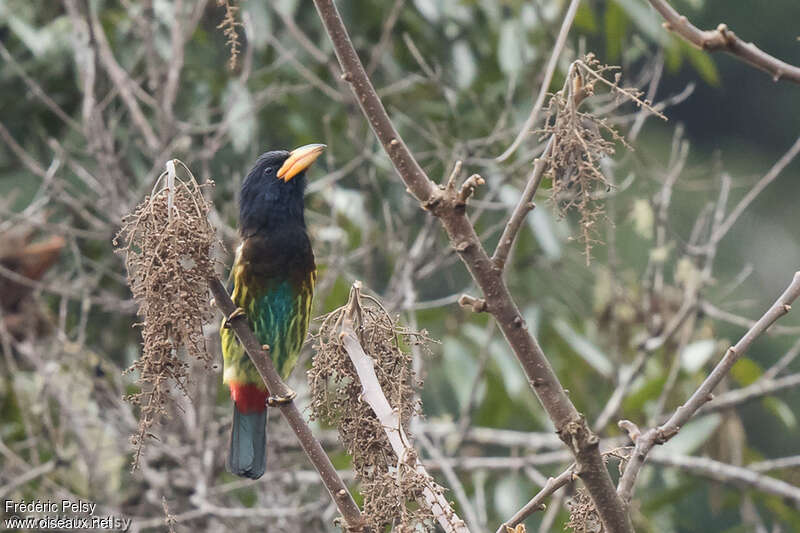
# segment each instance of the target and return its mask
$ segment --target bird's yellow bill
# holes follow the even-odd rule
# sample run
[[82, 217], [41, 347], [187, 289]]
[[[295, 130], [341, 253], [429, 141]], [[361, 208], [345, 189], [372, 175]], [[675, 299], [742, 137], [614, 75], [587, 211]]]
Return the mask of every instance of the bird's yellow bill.
[[292, 151], [287, 159], [277, 173], [277, 177], [287, 182], [301, 172], [308, 168], [318, 157], [327, 146], [323, 144], [310, 144], [297, 148]]

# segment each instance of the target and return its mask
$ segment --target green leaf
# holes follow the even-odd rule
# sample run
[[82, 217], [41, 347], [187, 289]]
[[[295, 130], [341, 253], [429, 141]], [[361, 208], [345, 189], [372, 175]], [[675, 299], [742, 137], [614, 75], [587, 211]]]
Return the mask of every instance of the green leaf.
[[503, 476], [494, 488], [494, 504], [499, 516], [511, 516], [526, 503], [532, 487], [530, 482], [520, 473], [516, 472]]
[[469, 87], [474, 80], [477, 73], [477, 66], [474, 54], [466, 40], [460, 40], [453, 45], [452, 53], [453, 57], [453, 64], [455, 71], [455, 79], [458, 87], [463, 89]]
[[792, 408], [782, 400], [774, 397], [767, 397], [762, 400], [762, 405], [775, 416], [789, 429], [793, 429], [797, 427], [797, 420]]
[[627, 14], [616, 1], [608, 3], [605, 12], [604, 23], [606, 38], [606, 60], [610, 62], [616, 62], [620, 57], [624, 40], [629, 22]]
[[635, 232], [645, 239], [652, 239], [654, 224], [654, 213], [649, 200], [644, 198], [634, 199], [634, 202], [629, 217], [633, 223]]
[[668, 73], [673, 74], [677, 73], [683, 65], [684, 56], [681, 44], [677, 38], [673, 36], [670, 40], [669, 44], [664, 47], [665, 57], [665, 65]]
[[252, 32], [247, 34], [247, 43], [252, 45], [256, 50], [264, 50], [269, 42], [269, 36], [273, 33], [272, 22], [272, 14], [268, 8], [266, 3], [258, 0], [248, 0], [243, 6], [243, 10], [249, 17], [252, 24]]
[[638, 28], [652, 40], [663, 45], [666, 40], [666, 35], [662, 27], [662, 20], [659, 14], [639, 0], [613, 0], [617, 4], [627, 13], [629, 20], [634, 22]]
[[256, 117], [255, 108], [252, 96], [245, 85], [237, 79], [229, 82], [224, 98], [226, 113], [226, 122], [233, 125], [229, 130], [232, 144], [234, 151], [241, 154], [247, 149], [256, 132]]
[[720, 82], [719, 73], [713, 60], [709, 54], [705, 52], [686, 45], [687, 54], [689, 61], [704, 81], [713, 86], [719, 86]]
[[582, 2], [579, 6], [574, 19], [573, 26], [578, 30], [584, 33], [593, 34], [597, 32], [598, 27], [595, 14], [588, 2]]
[[523, 30], [518, 20], [505, 20], [501, 26], [497, 53], [501, 71], [506, 75], [519, 73], [523, 68], [525, 61], [525, 43]]
[[609, 378], [612, 374], [613, 366], [606, 355], [590, 341], [576, 331], [564, 319], [558, 318], [552, 322], [553, 327], [577, 354], [602, 375]]
[[557, 228], [556, 223], [550, 211], [540, 206], [535, 209], [528, 217], [528, 222], [535, 237], [542, 249], [547, 259], [554, 261], [558, 261], [562, 256], [562, 249], [560, 239], [557, 233]]
[[680, 354], [681, 360], [681, 365], [684, 370], [689, 373], [693, 373], [701, 369], [714, 353], [716, 345], [715, 340], [707, 339], [694, 342], [687, 345]]
[[626, 397], [622, 404], [625, 411], [642, 411], [646, 403], [650, 401], [655, 401], [659, 396], [667, 379], [666, 375], [661, 375], [650, 378], [645, 381], [640, 379], [634, 382], [634, 386], [641, 381], [642, 384]]
[[[477, 363], [473, 355], [474, 351], [469, 348], [459, 339], [448, 335], [443, 342], [443, 369], [454, 392], [461, 408], [466, 406], [472, 393], [472, 389], [478, 369]], [[476, 397], [480, 400], [482, 393]]]
[[693, 453], [706, 442], [713, 434], [721, 422], [722, 418], [720, 414], [715, 413], [691, 421], [681, 428], [678, 434], [663, 446], [663, 451], [671, 453], [684, 455]]
[[746, 386], [751, 384], [761, 377], [763, 370], [757, 363], [747, 357], [743, 357], [736, 362], [731, 369], [731, 374], [740, 386]]

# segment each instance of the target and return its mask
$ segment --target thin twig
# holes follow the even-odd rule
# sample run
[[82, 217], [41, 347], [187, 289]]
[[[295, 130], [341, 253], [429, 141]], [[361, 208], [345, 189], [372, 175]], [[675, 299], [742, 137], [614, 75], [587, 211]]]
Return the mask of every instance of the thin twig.
[[546, 96], [561, 54], [579, 5], [581, 0], [571, 0], [571, 1], [552, 51], [539, 92], [529, 115], [517, 136], [509, 147], [496, 159], [502, 162], [510, 157], [520, 145], [525, 138], [531, 133], [540, 112]]
[[713, 479], [723, 483], [746, 486], [770, 494], [774, 494], [791, 501], [796, 508], [800, 508], [800, 488], [780, 480], [760, 474], [749, 467], [741, 467], [720, 462], [709, 458], [677, 455], [673, 455], [657, 449], [652, 455], [652, 462], [664, 466], [676, 467], [688, 472]]
[[547, 507], [542, 501], [576, 478], [573, 464], [558, 476], [554, 478], [549, 478], [543, 488], [524, 506], [508, 520], [501, 524], [496, 533], [506, 533], [509, 529], [512, 530], [534, 512], [543, 510]]
[[800, 84], [800, 67], [789, 64], [765, 52], [752, 43], [747, 43], [742, 40], [724, 24], [719, 24], [715, 30], [701, 30], [695, 26], [684, 16], [679, 13], [665, 0], [649, 0], [651, 5], [660, 13], [665, 20], [665, 28], [675, 33], [687, 41], [701, 49], [711, 52], [724, 51], [771, 75], [773, 80], [777, 82], [782, 79]]
[[774, 379], [760, 379], [748, 386], [738, 389], [726, 392], [716, 397], [705, 405], [698, 411], [698, 415], [705, 414], [734, 407], [755, 399], [788, 389], [800, 386], [800, 373], [790, 374], [790, 375]]
[[631, 502], [635, 481], [651, 449], [657, 444], [663, 444], [676, 435], [682, 426], [692, 418], [700, 408], [713, 398], [712, 391], [727, 374], [736, 361], [744, 354], [755, 340], [765, 332], [770, 325], [790, 311], [792, 302], [800, 295], [800, 272], [796, 272], [791, 283], [770, 308], [736, 344], [728, 349], [722, 359], [688, 400], [674, 412], [672, 416], [661, 426], [652, 428], [635, 439], [635, 446], [618, 486], [618, 492], [624, 501]]
[[499, 240], [493, 255], [492, 260], [498, 268], [503, 269], [505, 265], [514, 242], [528, 213], [534, 209], [533, 199], [542, 180], [552, 146], [555, 141], [554, 134], [548, 141], [543, 153], [534, 161], [534, 168], [520, 199], [510, 217]]

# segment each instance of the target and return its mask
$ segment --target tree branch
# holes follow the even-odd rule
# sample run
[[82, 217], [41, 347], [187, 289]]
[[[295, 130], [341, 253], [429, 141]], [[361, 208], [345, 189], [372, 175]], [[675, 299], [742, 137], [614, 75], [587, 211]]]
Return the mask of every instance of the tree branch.
[[[544, 78], [533, 107], [529, 115], [517, 136], [509, 147], [504, 153], [497, 157], [497, 160], [501, 162], [509, 158], [519, 146], [527, 135], [531, 133], [548, 91], [562, 51], [579, 6], [581, 0], [571, 0], [571, 1], [564, 19], [558, 36], [552, 50], [550, 58], [547, 65]], [[546, 159], [543, 154], [542, 159]]]
[[488, 311], [493, 315], [522, 366], [534, 391], [553, 422], [559, 435], [572, 452], [576, 461], [576, 473], [584, 482], [609, 533], [633, 531], [632, 525], [620, 499], [614, 490], [611, 478], [599, 451], [599, 439], [592, 433], [584, 417], [576, 410], [557, 378], [537, 341], [529, 332], [519, 310], [502, 278], [502, 271], [496, 267], [484, 249], [474, 228], [466, 215], [465, 205], [459, 199], [457, 191], [438, 188], [428, 177], [410, 152], [391, 122], [360, 61], [338, 12], [332, 0], [315, 0], [315, 5], [323, 22], [343, 71], [343, 80], [348, 81], [367, 120], [386, 151], [398, 174], [412, 194], [421, 202], [422, 206], [440, 219], [455, 250], [484, 294]]
[[660, 13], [665, 20], [665, 28], [675, 33], [687, 41], [701, 49], [711, 52], [724, 51], [753, 66], [771, 75], [776, 82], [782, 79], [800, 84], [800, 67], [789, 64], [759, 49], [755, 44], [742, 41], [739, 37], [724, 24], [719, 24], [715, 30], [701, 30], [695, 26], [684, 16], [680, 14], [665, 0], [649, 0], [651, 5]]
[[533, 199], [540, 184], [545, 170], [552, 146], [555, 140], [555, 136], [551, 136], [543, 152], [534, 162], [534, 168], [520, 199], [510, 217], [499, 240], [492, 257], [493, 263], [500, 269], [504, 268], [514, 242], [528, 213], [534, 209]]
[[760, 397], [772, 394], [787, 389], [800, 386], [800, 373], [795, 373], [790, 375], [775, 379], [761, 379], [750, 385], [739, 389], [728, 391], [715, 398], [699, 410], [697, 414], [705, 414], [722, 410], [734, 407]]
[[756, 472], [749, 467], [741, 467], [725, 463], [708, 458], [669, 454], [665, 452], [657, 451], [652, 454], [652, 462], [663, 466], [676, 467], [694, 474], [710, 478], [723, 483], [744, 486], [755, 489], [768, 494], [774, 494], [791, 501], [796, 508], [800, 508], [800, 488], [785, 482]]
[[524, 506], [508, 520], [500, 525], [496, 533], [507, 533], [508, 530], [512, 530], [529, 516], [537, 511], [543, 510], [547, 507], [543, 502], [543, 500], [571, 481], [575, 479], [574, 464], [555, 478], [549, 478], [543, 488]]
[[[356, 371], [363, 390], [362, 397], [370, 406], [383, 427], [389, 442], [399, 461], [426, 478], [430, 478], [423, 465], [419, 462], [416, 451], [412, 447], [399, 419], [399, 412], [391, 407], [383, 392], [374, 369], [374, 361], [364, 351], [353, 328], [353, 319], [351, 315], [354, 304], [357, 300], [359, 287], [354, 285], [351, 295], [350, 309], [342, 323], [340, 339]], [[455, 513], [442, 493], [426, 485], [422, 491], [422, 497], [439, 524], [446, 533], [469, 533], [467, 526]]]
[[[301, 446], [311, 462], [319, 473], [324, 484], [342, 515], [347, 526], [347, 531], [358, 532], [365, 531], [360, 511], [321, 445], [315, 438], [293, 401], [279, 406], [280, 411], [297, 437]], [[290, 391], [278, 374], [266, 353], [245, 320], [233, 320], [230, 324], [265, 383], [271, 394], [277, 396], [287, 396]], [[208, 280], [209, 287], [213, 295], [216, 305], [225, 316], [229, 316], [237, 309], [219, 279], [214, 278]]]
[[701, 407], [713, 398], [712, 392], [734, 364], [748, 349], [755, 340], [766, 331], [769, 326], [790, 311], [792, 302], [800, 295], [800, 272], [796, 272], [791, 283], [770, 308], [738, 342], [735, 346], [729, 348], [722, 359], [684, 405], [683, 403], [662, 426], [652, 428], [639, 436], [631, 435], [635, 447], [618, 486], [618, 493], [626, 503], [631, 500], [636, 479], [651, 449], [657, 444], [663, 444], [676, 435], [684, 424], [692, 418]]

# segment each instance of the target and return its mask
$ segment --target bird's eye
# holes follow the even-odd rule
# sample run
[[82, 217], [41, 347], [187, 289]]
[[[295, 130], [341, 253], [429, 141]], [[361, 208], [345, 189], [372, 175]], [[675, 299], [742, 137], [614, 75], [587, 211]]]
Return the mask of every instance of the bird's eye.
[[266, 167], [263, 172], [264, 175], [268, 175], [272, 173], [274, 169], [274, 168], [270, 166], [271, 167]]

